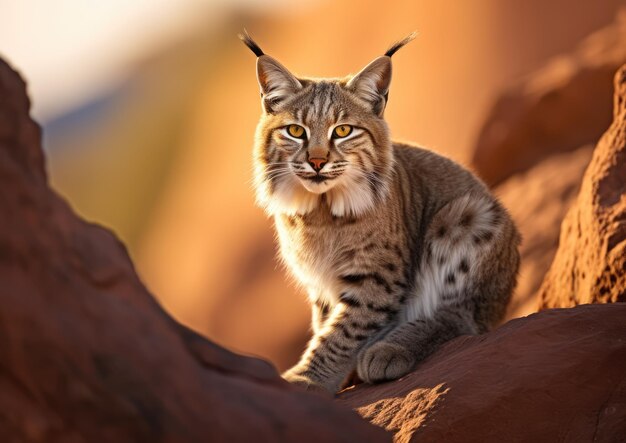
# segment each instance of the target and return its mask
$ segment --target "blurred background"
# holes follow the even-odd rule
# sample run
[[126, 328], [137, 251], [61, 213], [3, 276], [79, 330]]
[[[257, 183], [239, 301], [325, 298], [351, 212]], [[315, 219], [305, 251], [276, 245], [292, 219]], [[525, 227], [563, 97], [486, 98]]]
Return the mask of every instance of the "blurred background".
[[[341, 76], [355, 72], [384, 51], [390, 43], [417, 29], [418, 38], [394, 57], [394, 76], [386, 115], [394, 138], [414, 141], [476, 169], [497, 190], [521, 224], [528, 226], [526, 255], [556, 245], [562, 212], [541, 199], [561, 170], [581, 175], [590, 154], [589, 147], [572, 157], [553, 158], [529, 185], [529, 164], [501, 174], [505, 165], [493, 161], [486, 171], [477, 153], [485, 143], [504, 139], [506, 104], [521, 100], [510, 118], [520, 123], [519, 110], [537, 105], [551, 91], [566, 88], [582, 65], [596, 67], [612, 53], [607, 73], [597, 82], [609, 92], [581, 117], [582, 121], [598, 119], [594, 131], [555, 151], [569, 151], [593, 142], [610, 120], [610, 78], [623, 53], [614, 54], [626, 34], [619, 10], [626, 0], [408, 0], [404, 1], [310, 0], [289, 2], [285, 0], [150, 0], [91, 2], [80, 0], [0, 0], [0, 54], [25, 76], [33, 103], [32, 114], [42, 126], [51, 184], [83, 217], [114, 230], [127, 246], [143, 281], [175, 318], [230, 349], [267, 358], [282, 370], [296, 360], [308, 336], [309, 311], [303, 294], [288, 278], [276, 259], [271, 221], [255, 206], [251, 180], [251, 145], [260, 107], [254, 56], [235, 35], [245, 26], [262, 48], [296, 73], [311, 76]], [[534, 274], [543, 275], [551, 260], [551, 249], [523, 269], [519, 292], [508, 318], [533, 312]], [[576, 194], [576, 184], [558, 190], [562, 207]], [[536, 229], [539, 222], [555, 231], [549, 239]], [[527, 124], [526, 136], [542, 124], [534, 121]], [[531, 204], [521, 203], [532, 192], [539, 197]]]

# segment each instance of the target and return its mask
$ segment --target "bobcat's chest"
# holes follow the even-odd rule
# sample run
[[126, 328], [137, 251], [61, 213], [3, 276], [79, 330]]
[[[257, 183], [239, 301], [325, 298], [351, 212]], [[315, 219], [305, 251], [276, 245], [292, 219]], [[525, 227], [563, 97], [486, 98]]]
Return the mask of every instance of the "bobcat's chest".
[[[323, 224], [309, 225], [292, 217], [282, 216], [276, 218], [276, 225], [280, 246], [281, 255], [296, 278], [311, 292], [317, 292], [321, 296], [335, 298], [340, 294], [339, 282], [339, 276], [352, 266], [349, 255], [351, 240], [354, 234], [350, 228], [333, 224]], [[337, 301], [332, 299], [327, 302]]]

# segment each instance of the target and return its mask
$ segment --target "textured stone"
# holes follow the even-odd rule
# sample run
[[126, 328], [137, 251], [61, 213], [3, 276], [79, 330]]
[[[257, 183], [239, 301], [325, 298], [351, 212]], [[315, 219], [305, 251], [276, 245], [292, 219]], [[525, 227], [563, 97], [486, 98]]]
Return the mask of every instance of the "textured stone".
[[394, 442], [481, 442], [613, 442], [624, 441], [626, 432], [626, 303], [608, 305], [589, 305], [568, 309], [549, 310], [510, 322], [486, 335], [457, 338], [446, 345], [409, 375], [396, 381], [374, 386], [361, 385], [341, 393], [340, 399], [370, 421], [394, 433]]
[[573, 150], [590, 143], [595, 143], [611, 122], [612, 77], [621, 64], [626, 62], [626, 12], [619, 15], [615, 23], [589, 36], [570, 54], [555, 58], [544, 67], [502, 93], [491, 108], [481, 129], [473, 151], [472, 166], [489, 185], [495, 185], [517, 172], [525, 170], [554, 153]]
[[576, 202], [570, 209], [562, 224], [559, 247], [551, 267], [544, 280], [540, 290], [541, 308], [567, 307], [585, 303], [626, 301], [626, 66], [620, 69], [615, 76], [615, 98], [613, 123], [595, 148], [592, 160], [586, 171]]
[[79, 219], [46, 184], [38, 127], [28, 116], [29, 105], [22, 80], [0, 59], [0, 441], [6, 442], [128, 442], [343, 441], [388, 441], [384, 432], [360, 419], [355, 413], [327, 399], [302, 392], [285, 383], [271, 366], [261, 360], [234, 355], [178, 324], [161, 309], [136, 275], [123, 245], [107, 230]]
[[579, 190], [582, 177], [592, 155], [593, 146], [586, 146], [575, 151], [557, 154], [545, 160], [529, 170], [512, 176], [495, 189], [495, 193], [509, 211], [521, 234], [523, 240], [520, 247], [521, 261], [517, 287], [507, 309], [504, 321], [536, 312], [540, 306], [537, 292], [553, 260], [558, 246], [560, 226], [570, 206], [575, 200]]

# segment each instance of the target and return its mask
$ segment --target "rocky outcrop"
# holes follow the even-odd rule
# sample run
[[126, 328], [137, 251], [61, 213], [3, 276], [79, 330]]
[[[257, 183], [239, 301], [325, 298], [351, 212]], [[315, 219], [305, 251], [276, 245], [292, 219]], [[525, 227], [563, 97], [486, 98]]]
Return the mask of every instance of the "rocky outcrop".
[[585, 173], [580, 192], [575, 203], [570, 209], [562, 224], [559, 248], [551, 267], [542, 284], [540, 295], [542, 308], [574, 306], [580, 304], [597, 302], [601, 303], [626, 301], [626, 67], [622, 67], [615, 76], [615, 90], [614, 121], [595, 149], [592, 160]]
[[0, 257], [0, 439], [4, 442], [144, 442], [325, 441], [388, 441], [384, 431], [366, 423], [349, 409], [324, 398], [301, 392], [284, 382], [270, 365], [261, 360], [234, 355], [176, 323], [161, 309], [136, 276], [124, 247], [109, 231], [79, 219], [47, 185], [38, 127], [28, 116], [29, 105], [22, 80], [0, 60]]
[[626, 13], [621, 13], [614, 24], [593, 34], [583, 41], [574, 53], [556, 58], [542, 69], [505, 91], [493, 105], [481, 129], [473, 152], [472, 165], [482, 178], [490, 185], [496, 185], [514, 173], [526, 170], [551, 154], [573, 150], [590, 143], [595, 143], [611, 122], [612, 77], [621, 64], [626, 62]]
[[504, 321], [536, 312], [539, 306], [538, 290], [554, 258], [558, 245], [561, 223], [571, 205], [575, 200], [580, 188], [580, 183], [593, 151], [593, 146], [587, 146], [571, 152], [556, 154], [527, 171], [516, 174], [497, 187], [495, 193], [509, 211], [523, 238], [520, 248], [521, 261], [517, 287], [507, 309]]
[[609, 305], [589, 305], [570, 309], [550, 310], [512, 321], [487, 335], [472, 337], [461, 337], [451, 341], [409, 375], [400, 380], [375, 386], [360, 385], [341, 394], [341, 400], [372, 422], [394, 433], [396, 442], [529, 442], [612, 442], [623, 441], [626, 431], [626, 303]]

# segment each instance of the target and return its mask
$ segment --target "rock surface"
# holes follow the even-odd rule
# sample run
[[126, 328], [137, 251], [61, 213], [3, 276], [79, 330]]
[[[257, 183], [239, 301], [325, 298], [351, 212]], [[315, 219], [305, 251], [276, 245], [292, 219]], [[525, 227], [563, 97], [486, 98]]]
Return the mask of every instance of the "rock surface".
[[300, 392], [280, 379], [273, 368], [263, 361], [234, 355], [176, 323], [162, 310], [140, 282], [122, 244], [107, 230], [80, 220], [47, 186], [38, 126], [28, 117], [29, 106], [24, 84], [5, 62], [0, 61], [0, 248], [0, 434], [2, 442], [145, 442], [325, 441], [388, 441], [386, 433], [362, 420], [355, 413], [324, 398]]
[[595, 149], [592, 160], [585, 173], [580, 192], [575, 203], [570, 209], [562, 225], [559, 249], [540, 290], [541, 308], [567, 307], [585, 303], [626, 301], [626, 67], [622, 67], [615, 76], [615, 88], [614, 121]]
[[537, 292], [554, 258], [558, 245], [561, 224], [570, 206], [575, 200], [579, 190], [581, 180], [592, 155], [593, 146], [586, 146], [575, 151], [557, 154], [545, 160], [528, 171], [516, 174], [505, 181], [495, 189], [495, 193], [509, 211], [523, 238], [520, 248], [521, 260], [517, 287], [507, 309], [504, 321], [536, 312], [539, 308], [539, 300]]
[[340, 399], [370, 421], [395, 433], [395, 442], [557, 442], [611, 442], [624, 441], [626, 432], [626, 304], [619, 303], [610, 305], [590, 305], [567, 309], [550, 310], [512, 321], [484, 336], [460, 337], [450, 342], [408, 376], [397, 381], [375, 386], [360, 385], [341, 394]]
[[576, 149], [588, 143], [595, 143], [611, 122], [612, 79], [615, 72], [626, 60], [626, 13], [621, 13], [614, 24], [593, 34], [583, 41], [573, 53], [555, 59], [542, 69], [505, 91], [493, 105], [480, 132], [473, 153], [472, 166], [489, 185], [495, 185], [517, 172], [525, 170], [552, 154]]

